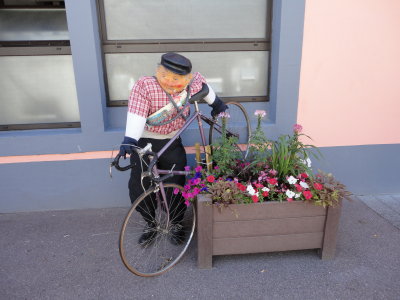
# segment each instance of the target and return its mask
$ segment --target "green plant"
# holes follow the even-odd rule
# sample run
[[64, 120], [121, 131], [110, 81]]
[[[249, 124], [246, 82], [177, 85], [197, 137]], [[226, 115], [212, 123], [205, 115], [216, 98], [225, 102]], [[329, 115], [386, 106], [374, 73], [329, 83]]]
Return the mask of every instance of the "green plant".
[[276, 141], [268, 141], [261, 129], [261, 119], [265, 116], [265, 112], [259, 111], [256, 115], [258, 119], [258, 125], [251, 138], [251, 150], [248, 160], [244, 160], [234, 143], [235, 141], [226, 136], [225, 121], [226, 115], [221, 115], [223, 123], [223, 133], [220, 140], [214, 146], [212, 157], [215, 168], [211, 171], [207, 171], [200, 166], [196, 167], [194, 175], [185, 186], [185, 192], [181, 194], [186, 200], [186, 204], [194, 200], [199, 193], [208, 193], [212, 195], [213, 203], [223, 206], [231, 204], [250, 203], [269, 201], [305, 201], [312, 202], [317, 205], [328, 206], [333, 206], [342, 198], [349, 199], [350, 194], [344, 185], [337, 181], [332, 175], [321, 172], [315, 176], [312, 171], [310, 156], [319, 159], [322, 155], [315, 146], [302, 143], [302, 139], [306, 138], [311, 139], [306, 135], [301, 133], [302, 127], [296, 123], [293, 128], [293, 134], [281, 135]]
[[[302, 136], [311, 139], [310, 137], [301, 133], [302, 129], [301, 125], [295, 124], [293, 128], [294, 135], [282, 135], [275, 141], [271, 141], [271, 154], [268, 160], [270, 167], [278, 172], [277, 177], [282, 180], [290, 175], [296, 175], [305, 172], [312, 174], [311, 169], [311, 163], [310, 156], [318, 159], [321, 155], [319, 151], [315, 146], [307, 144], [303, 144], [303, 142], [298, 138]], [[316, 153], [311, 150], [313, 150], [318, 151]]]
[[326, 173], [318, 169], [318, 173], [315, 178], [315, 182], [314, 186], [320, 184], [322, 189], [317, 190], [314, 197], [314, 201], [316, 205], [322, 205], [323, 207], [330, 206], [334, 206], [338, 203], [340, 199], [346, 199], [351, 201], [350, 197], [352, 194], [347, 190], [346, 186], [339, 182], [334, 177], [331, 173]]
[[218, 162], [219, 172], [226, 175], [233, 175], [233, 171], [235, 168], [238, 159], [242, 159], [242, 154], [240, 150], [236, 147], [237, 142], [237, 138], [233, 136], [227, 136], [226, 125], [227, 119], [231, 117], [228, 112], [223, 112], [218, 115], [221, 119], [222, 123], [221, 134], [220, 138], [212, 145], [212, 154], [213, 160]]

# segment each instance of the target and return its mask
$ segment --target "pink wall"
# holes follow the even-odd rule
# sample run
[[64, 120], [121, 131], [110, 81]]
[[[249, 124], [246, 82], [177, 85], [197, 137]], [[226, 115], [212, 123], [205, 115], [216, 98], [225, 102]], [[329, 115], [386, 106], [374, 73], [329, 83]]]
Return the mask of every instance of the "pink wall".
[[298, 123], [303, 125], [305, 133], [311, 136], [316, 146], [332, 146], [400, 143], [400, 0], [307, 0], [306, 5], [298, 113]]

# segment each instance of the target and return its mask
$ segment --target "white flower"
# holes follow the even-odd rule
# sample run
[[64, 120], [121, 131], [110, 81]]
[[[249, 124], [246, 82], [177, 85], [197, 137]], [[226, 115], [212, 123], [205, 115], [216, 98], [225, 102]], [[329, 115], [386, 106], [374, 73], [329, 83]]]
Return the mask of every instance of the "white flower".
[[267, 192], [271, 190], [270, 189], [266, 187], [263, 187], [262, 190], [263, 192]]
[[301, 193], [296, 193], [295, 196], [295, 198], [299, 198], [301, 195]]
[[294, 195], [295, 197], [295, 193], [292, 191], [288, 190], [287, 189], [286, 194], [288, 198], [293, 198]]
[[250, 195], [252, 195], [252, 196], [257, 194], [255, 190], [252, 186], [253, 185], [248, 185], [246, 190], [247, 190]]
[[291, 177], [287, 178], [288, 183], [291, 184], [295, 184], [296, 183], [298, 179], [294, 178], [296, 177], [290, 176]]
[[303, 188], [308, 189], [309, 187], [309, 185], [305, 182], [300, 182], [300, 184]]
[[309, 159], [308, 156], [306, 160], [301, 160], [301, 162], [305, 165], [310, 168], [312, 164], [311, 159], [310, 161], [310, 157]]

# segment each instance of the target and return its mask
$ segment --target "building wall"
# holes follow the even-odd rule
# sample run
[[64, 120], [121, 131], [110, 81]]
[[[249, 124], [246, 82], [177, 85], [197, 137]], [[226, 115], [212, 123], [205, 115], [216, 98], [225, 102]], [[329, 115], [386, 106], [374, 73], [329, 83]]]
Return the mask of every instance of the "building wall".
[[[339, 72], [339, 58], [335, 59], [336, 63], [326, 62], [319, 48], [330, 53], [332, 57], [343, 52], [341, 47], [332, 42], [335, 52], [325, 44], [324, 35], [317, 33], [328, 31], [339, 32], [332, 21], [325, 24], [322, 20], [331, 18], [331, 14], [346, 17], [342, 11], [351, 9], [356, 15], [361, 6], [361, 1], [353, 0], [349, 2], [338, 1], [333, 4], [329, 1], [275, 0], [273, 8], [273, 23], [270, 86], [270, 102], [244, 103], [250, 115], [256, 109], [268, 109], [269, 120], [262, 125], [269, 138], [274, 138], [283, 133], [289, 133], [293, 124], [297, 122], [303, 125], [306, 132], [313, 137], [325, 156], [323, 161], [315, 162], [315, 166], [333, 172], [355, 193], [370, 193], [399, 192], [395, 172], [400, 166], [397, 156], [400, 152], [397, 133], [393, 130], [384, 139], [377, 134], [359, 139], [360, 131], [366, 123], [379, 124], [383, 121], [387, 131], [391, 124], [398, 125], [394, 119], [390, 121], [380, 114], [393, 111], [371, 103], [361, 120], [357, 113], [357, 106], [363, 100], [354, 97], [364, 91], [350, 88], [352, 96], [343, 101], [321, 102], [332, 90], [332, 83], [338, 86], [335, 90], [338, 95], [347, 95], [342, 86], [358, 86], [357, 76], [348, 74], [351, 84], [346, 80], [329, 82], [332, 68], [338, 76], [332, 79], [344, 78]], [[106, 100], [96, 1], [78, 1], [66, 0], [66, 6], [78, 100], [82, 127], [78, 129], [62, 129], [0, 132], [0, 212], [128, 206], [129, 202], [127, 185], [129, 174], [113, 171], [113, 179], [108, 174], [111, 155], [110, 149], [117, 148], [123, 137], [126, 109], [122, 107], [106, 107]], [[331, 111], [345, 113], [349, 121], [358, 120], [358, 131], [349, 137], [349, 128], [355, 128], [352, 121], [351, 126], [330, 126], [337, 118]], [[189, 146], [198, 140], [192, 127], [183, 137], [184, 145]], [[350, 21], [335, 24], [345, 32], [353, 25]], [[356, 47], [359, 51], [351, 52], [354, 59], [364, 54], [361, 44]], [[372, 86], [372, 79], [360, 71], [366, 86]], [[395, 1], [385, 0], [392, 9], [387, 14], [394, 13]], [[362, 57], [366, 64], [375, 59], [369, 56]], [[389, 91], [392, 96], [400, 95], [394, 87]], [[382, 16], [380, 22], [396, 22]], [[372, 108], [379, 111], [373, 111], [369, 119], [364, 118]], [[373, 94], [379, 95], [379, 88], [377, 84]], [[202, 110], [209, 111], [207, 105], [202, 105]], [[382, 79], [384, 87], [388, 87], [388, 83]], [[327, 130], [331, 138], [325, 139]], [[348, 109], [347, 103], [354, 103]], [[188, 160], [194, 162], [193, 155]], [[390, 106], [396, 103], [386, 102]], [[318, 71], [319, 77], [313, 76]], [[349, 58], [347, 64], [354, 60]]]
[[396, 0], [375, 1], [371, 0], [332, 1], [326, 0], [307, 0], [306, 4], [299, 99], [298, 120], [312, 137], [317, 145], [327, 147], [378, 144], [393, 144], [400, 143], [400, 119], [397, 115], [400, 111], [400, 58], [400, 2]]
[[400, 33], [400, 2], [395, 0], [374, 1], [370, 0], [333, 1], [325, 0], [306, 0], [304, 31], [297, 121], [303, 126], [306, 133], [312, 137], [315, 145], [322, 147], [325, 157], [321, 165], [325, 169], [330, 170], [356, 193], [398, 193], [400, 188], [396, 174], [400, 168], [400, 120], [398, 116], [400, 109], [400, 86], [397, 81], [400, 76]]

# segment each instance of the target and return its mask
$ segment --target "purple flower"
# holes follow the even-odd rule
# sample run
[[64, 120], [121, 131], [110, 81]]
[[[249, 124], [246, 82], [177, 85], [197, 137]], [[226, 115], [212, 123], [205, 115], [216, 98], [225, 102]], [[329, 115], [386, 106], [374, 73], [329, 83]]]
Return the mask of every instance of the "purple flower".
[[189, 166], [185, 166], [184, 169], [187, 173], [188, 172], [191, 170], [191, 167]]

